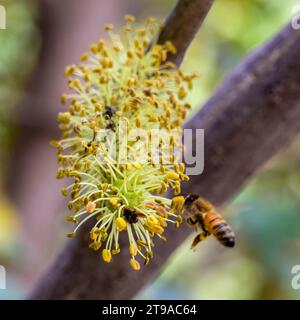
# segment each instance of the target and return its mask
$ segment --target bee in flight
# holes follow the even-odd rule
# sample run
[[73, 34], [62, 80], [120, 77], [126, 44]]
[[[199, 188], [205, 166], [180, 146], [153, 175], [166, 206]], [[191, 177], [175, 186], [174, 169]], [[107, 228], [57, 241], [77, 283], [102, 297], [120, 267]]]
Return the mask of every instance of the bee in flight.
[[114, 108], [110, 106], [105, 106], [105, 110], [104, 115], [103, 113], [105, 119], [108, 120], [109, 120], [114, 116], [116, 112]]
[[230, 248], [234, 247], [235, 243], [235, 235], [231, 228], [228, 224], [222, 217], [215, 209], [213, 205], [206, 200], [194, 194], [190, 194], [185, 198], [184, 203], [184, 208], [192, 215], [187, 219], [187, 223], [192, 226], [200, 226], [202, 230], [194, 239], [192, 245], [192, 250], [196, 247], [198, 243], [206, 239], [210, 234], [214, 235], [221, 244], [225, 246]]

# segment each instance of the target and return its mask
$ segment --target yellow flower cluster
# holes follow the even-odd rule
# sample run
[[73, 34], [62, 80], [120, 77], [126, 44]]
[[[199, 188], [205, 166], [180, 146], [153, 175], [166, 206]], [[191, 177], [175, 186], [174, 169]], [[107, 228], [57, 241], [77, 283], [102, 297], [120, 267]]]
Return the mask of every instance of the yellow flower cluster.
[[[70, 93], [63, 95], [61, 100], [64, 105], [68, 104], [68, 110], [58, 114], [59, 127], [62, 131], [61, 140], [51, 142], [57, 149], [59, 168], [57, 174], [58, 179], [66, 177], [73, 179], [73, 183], [61, 191], [64, 196], [69, 197], [68, 208], [75, 213], [67, 216], [67, 220], [76, 224], [74, 231], [67, 236], [74, 237], [81, 226], [85, 223], [90, 223], [90, 248], [97, 251], [102, 247], [102, 257], [105, 262], [109, 263], [114, 255], [120, 252], [119, 235], [122, 231], [127, 233], [129, 244], [130, 265], [135, 271], [141, 268], [136, 256], [141, 255], [146, 265], [152, 258], [153, 237], [165, 240], [162, 235], [169, 222], [178, 227], [182, 219], [171, 206], [173, 201], [163, 196], [169, 188], [179, 195], [181, 181], [188, 180], [183, 163], [178, 162], [174, 149], [181, 150], [180, 136], [172, 134], [173, 130], [181, 131], [182, 124], [190, 107], [184, 100], [195, 76], [194, 74], [185, 74], [166, 59], [169, 54], [175, 54], [176, 50], [170, 41], [160, 45], [150, 45], [152, 39], [156, 36], [161, 25], [152, 18], [148, 18], [143, 28], [134, 28], [135, 17], [126, 16], [126, 25], [121, 35], [114, 34], [112, 24], [105, 27], [111, 40], [110, 47], [102, 40], [90, 46], [90, 50], [82, 55], [80, 64], [66, 67], [65, 74], [69, 80]], [[166, 148], [163, 142], [163, 137], [159, 137], [157, 152], [159, 161], [153, 161], [153, 154], [142, 147], [156, 138], [155, 130], [163, 130], [170, 135], [170, 142]], [[147, 131], [146, 138], [138, 134], [126, 144], [125, 151], [130, 153], [130, 159], [125, 162], [121, 161], [122, 137], [141, 129]], [[141, 156], [147, 157], [145, 162], [140, 161]], [[126, 124], [124, 131], [121, 124]]]

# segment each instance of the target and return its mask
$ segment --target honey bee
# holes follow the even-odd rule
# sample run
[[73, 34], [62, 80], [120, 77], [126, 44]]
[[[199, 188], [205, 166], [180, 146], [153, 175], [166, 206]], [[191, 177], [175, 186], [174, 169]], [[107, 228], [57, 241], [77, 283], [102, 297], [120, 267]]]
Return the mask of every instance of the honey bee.
[[215, 209], [213, 205], [206, 200], [194, 194], [189, 194], [185, 199], [184, 203], [184, 207], [192, 216], [187, 219], [187, 223], [192, 226], [200, 226], [202, 230], [194, 239], [191, 248], [194, 249], [198, 244], [200, 242], [206, 239], [210, 234], [214, 235], [221, 244], [225, 246], [230, 248], [234, 247], [235, 243], [235, 235], [231, 228], [228, 224], [222, 217]]
[[106, 120], [110, 120], [115, 114], [116, 112], [114, 108], [109, 106], [105, 106], [105, 112], [103, 113], [104, 117]]
[[106, 127], [106, 129], [110, 130], [115, 131], [116, 126], [114, 122], [110, 122]]
[[112, 119], [116, 112], [116, 111], [113, 107], [107, 106], [105, 106], [105, 112], [103, 113], [104, 117], [105, 120], [108, 121], [106, 128], [107, 129], [114, 131], [115, 131], [116, 125], [115, 127], [115, 123]]
[[129, 207], [125, 207], [123, 211], [123, 215], [126, 221], [131, 224], [134, 224], [138, 222], [138, 218], [140, 217], [144, 218], [145, 216], [145, 214], [136, 210], [136, 209]]

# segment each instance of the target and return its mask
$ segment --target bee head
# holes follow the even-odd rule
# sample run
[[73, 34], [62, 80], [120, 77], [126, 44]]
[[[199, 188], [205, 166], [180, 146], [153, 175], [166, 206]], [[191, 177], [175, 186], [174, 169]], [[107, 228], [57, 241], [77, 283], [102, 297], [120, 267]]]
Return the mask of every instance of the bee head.
[[123, 215], [126, 221], [130, 223], [130, 224], [135, 223], [137, 223], [138, 219], [138, 217], [134, 209], [133, 208], [125, 207], [123, 211]]
[[199, 198], [199, 196], [195, 194], [189, 194], [185, 199], [184, 205], [188, 206], [192, 204], [195, 200]]
[[105, 110], [104, 115], [105, 119], [107, 120], [111, 118], [115, 115], [116, 112], [114, 108], [110, 106], [105, 106]]

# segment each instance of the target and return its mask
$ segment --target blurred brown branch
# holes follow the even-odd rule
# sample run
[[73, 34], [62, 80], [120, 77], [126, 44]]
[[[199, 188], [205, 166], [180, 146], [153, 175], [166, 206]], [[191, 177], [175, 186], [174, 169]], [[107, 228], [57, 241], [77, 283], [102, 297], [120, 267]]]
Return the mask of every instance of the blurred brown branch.
[[[290, 142], [300, 132], [300, 32], [288, 26], [269, 42], [257, 50], [238, 66], [219, 88], [212, 97], [190, 122], [186, 124], [186, 128], [205, 128], [205, 171], [200, 177], [192, 176], [184, 191], [199, 193], [217, 204], [221, 204], [229, 200], [247, 181], [264, 164]], [[166, 233], [170, 242], [157, 244], [155, 257], [152, 263], [137, 273], [129, 269], [127, 250], [123, 250], [111, 265], [100, 270], [100, 257], [87, 250], [87, 232], [82, 232], [79, 238], [70, 240], [31, 294], [30, 299], [66, 299], [70, 298], [111, 299], [132, 298], [156, 273], [171, 254], [185, 239], [189, 233], [187, 227], [176, 230], [171, 228]]]

